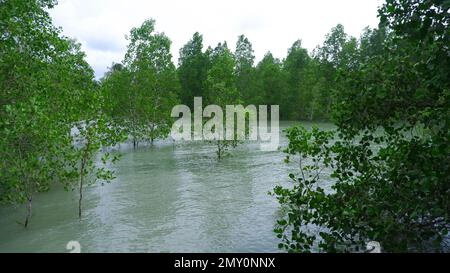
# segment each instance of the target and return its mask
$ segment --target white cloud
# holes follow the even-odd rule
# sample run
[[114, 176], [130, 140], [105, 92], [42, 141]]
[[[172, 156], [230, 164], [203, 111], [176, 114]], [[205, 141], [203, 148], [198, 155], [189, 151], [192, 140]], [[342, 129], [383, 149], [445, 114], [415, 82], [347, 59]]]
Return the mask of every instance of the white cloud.
[[126, 50], [127, 43], [125, 36], [132, 28], [140, 25], [145, 19], [152, 18], [156, 20], [156, 29], [171, 38], [173, 59], [177, 63], [179, 50], [191, 37], [193, 33], [197, 31], [203, 34], [205, 47], [209, 45], [214, 46], [219, 42], [226, 40], [233, 49], [238, 35], [245, 34], [253, 44], [257, 60], [260, 60], [267, 51], [271, 51], [277, 58], [285, 57], [287, 50], [295, 40], [302, 39], [304, 46], [310, 50], [322, 43], [326, 34], [338, 23], [342, 23], [349, 35], [358, 36], [365, 26], [375, 27], [378, 23], [377, 14], [377, 7], [382, 4], [382, 0], [225, 0], [126, 0], [60, 0], [60, 4], [50, 11], [55, 24], [62, 27], [66, 36], [75, 38], [82, 43], [82, 47], [88, 57], [87, 59], [96, 72], [96, 77], [101, 77], [111, 63], [121, 61]]

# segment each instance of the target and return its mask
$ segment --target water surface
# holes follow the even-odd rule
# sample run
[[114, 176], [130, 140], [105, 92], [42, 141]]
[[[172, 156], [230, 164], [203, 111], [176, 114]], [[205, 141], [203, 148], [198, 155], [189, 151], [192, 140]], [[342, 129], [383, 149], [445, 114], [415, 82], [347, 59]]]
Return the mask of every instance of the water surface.
[[[68, 252], [65, 245], [72, 240], [80, 241], [83, 252], [277, 252], [278, 240], [272, 231], [279, 213], [279, 206], [275, 198], [267, 194], [278, 184], [289, 185], [288, 172], [295, 170], [295, 166], [285, 164], [283, 151], [262, 152], [257, 143], [246, 143], [233, 150], [231, 155], [219, 162], [216, 161], [214, 146], [199, 142], [177, 144], [175, 148], [169, 141], [161, 141], [153, 147], [142, 147], [135, 151], [127, 145], [121, 146], [122, 159], [112, 168], [116, 171], [117, 180], [103, 186], [99, 184], [87, 188], [85, 193], [83, 219], [77, 219], [77, 192], [65, 192], [61, 187], [54, 187], [51, 191], [36, 195], [33, 204], [33, 215], [28, 230], [16, 223], [24, 220], [25, 206], [0, 206], [0, 252]], [[292, 126], [293, 122], [281, 122], [282, 129]], [[282, 132], [281, 146], [285, 148], [287, 141]], [[331, 128], [331, 124], [318, 124], [323, 128]]]

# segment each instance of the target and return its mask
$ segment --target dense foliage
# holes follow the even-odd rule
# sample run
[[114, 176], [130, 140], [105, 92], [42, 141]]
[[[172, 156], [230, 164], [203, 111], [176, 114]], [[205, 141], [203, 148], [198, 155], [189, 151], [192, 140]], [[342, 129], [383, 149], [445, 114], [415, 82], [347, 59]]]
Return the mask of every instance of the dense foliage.
[[[345, 49], [352, 54], [344, 58], [346, 65], [340, 69], [341, 64], [330, 62], [339, 72], [333, 92], [333, 116], [338, 130], [326, 132], [315, 129], [311, 132], [299, 127], [288, 130], [289, 145], [287, 149], [288, 161], [299, 161], [300, 173], [289, 175], [295, 185], [290, 188], [276, 187], [274, 193], [285, 209], [286, 216], [279, 220], [275, 231], [281, 239], [280, 248], [295, 252], [316, 250], [329, 251], [362, 251], [368, 241], [379, 241], [385, 251], [393, 252], [414, 251], [449, 251], [448, 238], [450, 203], [450, 126], [449, 92], [450, 88], [450, 27], [449, 1], [411, 0], [388, 0], [379, 10], [381, 20], [379, 29], [366, 31], [356, 47]], [[336, 182], [332, 185], [325, 184], [324, 179], [330, 176]], [[331, 174], [325, 173], [325, 169], [332, 169]]]
[[[108, 139], [108, 144], [114, 145], [117, 134], [110, 135], [111, 130], [106, 127], [106, 118], [100, 111], [103, 100], [98, 87], [94, 80], [93, 71], [84, 59], [85, 55], [80, 49], [80, 44], [60, 35], [60, 30], [54, 27], [46, 10], [54, 6], [55, 0], [40, 1], [16, 0], [2, 2], [0, 6], [1, 28], [0, 47], [0, 88], [1, 92], [0, 103], [0, 153], [1, 157], [0, 196], [1, 202], [14, 203], [27, 202], [27, 214], [24, 225], [29, 222], [33, 197], [36, 192], [47, 191], [54, 182], [63, 183], [67, 189], [80, 188], [80, 217], [83, 179], [94, 174], [108, 182], [112, 178], [112, 174], [99, 165], [95, 165], [92, 159], [102, 145], [88, 145], [94, 143], [100, 143], [102, 139]], [[72, 132], [76, 127], [80, 128], [77, 133]], [[89, 146], [82, 148], [84, 142]]]
[[135, 148], [141, 140], [153, 141], [158, 138], [165, 138], [169, 134], [171, 123], [170, 112], [173, 106], [177, 104], [177, 98], [179, 87], [175, 66], [172, 62], [172, 56], [170, 52], [171, 40], [163, 33], [154, 33], [154, 20], [146, 20], [140, 27], [132, 29], [128, 38], [129, 42], [128, 48], [122, 65], [116, 64], [103, 80], [103, 92], [108, 101], [107, 110], [117, 126], [123, 129], [131, 137]]

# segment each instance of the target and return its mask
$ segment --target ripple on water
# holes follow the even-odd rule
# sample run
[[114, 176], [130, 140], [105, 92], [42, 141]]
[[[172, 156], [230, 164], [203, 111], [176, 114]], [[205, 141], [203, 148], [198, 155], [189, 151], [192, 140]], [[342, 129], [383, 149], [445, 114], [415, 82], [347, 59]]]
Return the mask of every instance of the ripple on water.
[[[28, 252], [65, 252], [66, 243], [71, 240], [79, 240], [84, 252], [276, 252], [278, 241], [273, 232], [278, 212], [278, 205], [275, 199], [267, 194], [275, 185], [288, 183], [287, 175], [293, 167], [283, 163], [284, 156], [281, 151], [263, 152], [259, 150], [259, 145], [254, 143], [245, 143], [234, 150], [230, 156], [217, 163], [214, 146], [203, 143], [179, 143], [173, 146], [171, 142], [158, 142], [156, 147], [142, 147], [135, 151], [128, 145], [121, 145], [122, 158], [113, 168], [116, 172], [117, 180], [103, 186], [96, 185], [88, 188], [85, 193], [83, 218], [80, 222], [77, 217], [77, 192], [64, 192], [59, 186], [49, 192], [37, 196], [33, 205], [35, 210], [29, 230], [26, 231], [15, 222], [24, 218], [24, 207], [5, 206], [0, 208], [0, 251]], [[283, 136], [281, 145], [286, 145], [286, 140]]]

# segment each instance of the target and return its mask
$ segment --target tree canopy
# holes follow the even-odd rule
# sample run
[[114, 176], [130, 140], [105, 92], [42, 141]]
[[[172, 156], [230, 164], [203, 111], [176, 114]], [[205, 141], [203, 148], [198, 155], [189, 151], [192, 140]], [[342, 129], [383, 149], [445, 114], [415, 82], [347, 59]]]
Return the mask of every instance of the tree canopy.
[[[289, 161], [300, 161], [300, 174], [289, 175], [295, 185], [291, 188], [277, 187], [274, 192], [281, 204], [287, 208], [287, 215], [279, 220], [276, 232], [282, 242], [279, 247], [294, 252], [312, 251], [314, 247], [322, 251], [362, 251], [366, 243], [373, 240], [380, 242], [384, 250], [390, 252], [423, 251], [445, 251], [449, 249], [444, 239], [448, 236], [450, 204], [449, 133], [450, 110], [449, 105], [449, 23], [448, 2], [422, 0], [404, 1], [388, 0], [380, 9], [380, 28], [365, 31], [357, 45], [352, 39], [345, 43], [344, 35], [335, 35], [343, 46], [318, 54], [338, 72], [333, 89], [333, 118], [338, 130], [326, 132], [315, 129], [311, 132], [299, 127], [288, 130], [289, 146], [286, 151]], [[324, 187], [322, 178], [329, 176], [322, 172], [325, 167], [332, 168], [331, 178], [335, 181], [330, 190]]]

